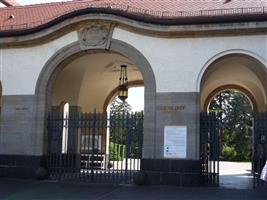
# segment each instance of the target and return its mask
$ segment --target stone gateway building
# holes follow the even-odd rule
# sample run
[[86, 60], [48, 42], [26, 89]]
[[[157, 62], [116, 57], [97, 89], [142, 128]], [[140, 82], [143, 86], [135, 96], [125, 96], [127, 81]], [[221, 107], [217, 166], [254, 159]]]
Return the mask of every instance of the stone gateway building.
[[[126, 180], [129, 174], [133, 174], [128, 182], [134, 179], [150, 184], [167, 184], [188, 186], [205, 184], [218, 185], [218, 150], [216, 146], [218, 138], [218, 124], [207, 112], [210, 101], [217, 93], [226, 89], [232, 89], [242, 92], [249, 98], [255, 114], [253, 149], [253, 172], [256, 179], [266, 154], [266, 132], [267, 77], [267, 1], [263, 0], [163, 0], [77, 0], [75, 1], [0, 8], [0, 57], [1, 93], [0, 176], [17, 177], [29, 178], [46, 174], [46, 178], [67, 179], [71, 178], [110, 181]], [[119, 73], [127, 65], [127, 87], [145, 86], [145, 100], [143, 126], [139, 124], [138, 117], [129, 116], [121, 118], [117, 116], [118, 121], [127, 121], [126, 125], [112, 126], [112, 119], [108, 117], [107, 107], [118, 91]], [[121, 159], [110, 159], [112, 145], [126, 150]], [[131, 130], [131, 135], [125, 134], [121, 140], [110, 136], [122, 130]], [[52, 112], [62, 113], [67, 104], [68, 119]], [[133, 140], [138, 141], [138, 147], [131, 144]], [[133, 149], [138, 149], [139, 154], [133, 153]], [[135, 128], [124, 128], [134, 124]], [[133, 136], [141, 131], [143, 135]], [[98, 124], [100, 117], [102, 125]]]

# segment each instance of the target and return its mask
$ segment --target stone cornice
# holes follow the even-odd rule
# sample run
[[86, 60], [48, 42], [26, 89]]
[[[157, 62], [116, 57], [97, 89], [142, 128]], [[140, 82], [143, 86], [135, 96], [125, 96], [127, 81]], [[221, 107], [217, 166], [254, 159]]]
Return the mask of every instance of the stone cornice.
[[106, 23], [113, 24], [113, 27], [117, 27], [141, 34], [156, 37], [170, 38], [193, 37], [206, 37], [225, 36], [252, 35], [267, 34], [267, 21], [248, 22], [208, 23], [203, 24], [173, 25], [159, 25], [146, 23], [127, 18], [109, 14], [87, 14], [85, 15], [77, 16], [63, 21], [38, 32], [20, 36], [0, 37], [0, 48], [9, 48], [30, 46], [34, 46], [42, 44], [58, 38], [70, 32], [77, 31], [93, 23]]

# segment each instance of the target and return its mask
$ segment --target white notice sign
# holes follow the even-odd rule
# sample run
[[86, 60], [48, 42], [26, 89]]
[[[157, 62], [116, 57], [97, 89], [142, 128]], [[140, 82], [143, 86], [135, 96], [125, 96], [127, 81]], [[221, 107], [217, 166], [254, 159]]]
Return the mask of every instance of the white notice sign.
[[169, 158], [186, 158], [187, 142], [187, 127], [185, 126], [165, 126], [164, 131], [164, 157]]

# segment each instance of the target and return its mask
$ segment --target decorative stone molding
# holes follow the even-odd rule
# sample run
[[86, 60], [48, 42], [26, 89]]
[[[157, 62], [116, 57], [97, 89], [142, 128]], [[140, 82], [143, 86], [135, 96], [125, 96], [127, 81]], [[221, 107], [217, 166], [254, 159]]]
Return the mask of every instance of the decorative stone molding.
[[3, 32], [0, 38], [0, 48], [21, 48], [37, 46], [51, 42], [51, 41], [62, 37], [71, 32], [79, 30], [83, 27], [89, 27], [88, 22], [97, 22], [100, 24], [102, 22], [110, 25], [112, 23], [118, 27], [125, 30], [150, 37], [167, 38], [179, 38], [212, 37], [234, 36], [255, 35], [262, 35], [267, 34], [267, 21], [262, 21], [242, 23], [218, 23], [190, 25], [160, 25], [142, 22], [116, 15], [101, 13], [90, 13], [86, 14], [67, 18], [61, 22], [52, 24], [48, 27], [43, 27], [27, 34], [17, 34], [11, 35], [7, 33], [3, 35]]
[[115, 23], [94, 23], [84, 28], [78, 32], [79, 41], [81, 50], [100, 49], [109, 49], [113, 32], [113, 31], [115, 27]]

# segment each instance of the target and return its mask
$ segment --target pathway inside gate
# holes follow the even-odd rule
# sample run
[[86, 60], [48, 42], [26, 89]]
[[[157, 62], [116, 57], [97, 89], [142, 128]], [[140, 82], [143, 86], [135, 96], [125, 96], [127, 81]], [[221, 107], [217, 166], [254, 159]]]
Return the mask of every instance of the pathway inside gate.
[[252, 189], [253, 187], [253, 177], [251, 173], [251, 163], [243, 162], [245, 163], [235, 162], [228, 162], [220, 161], [220, 186], [224, 188], [243, 189]]

